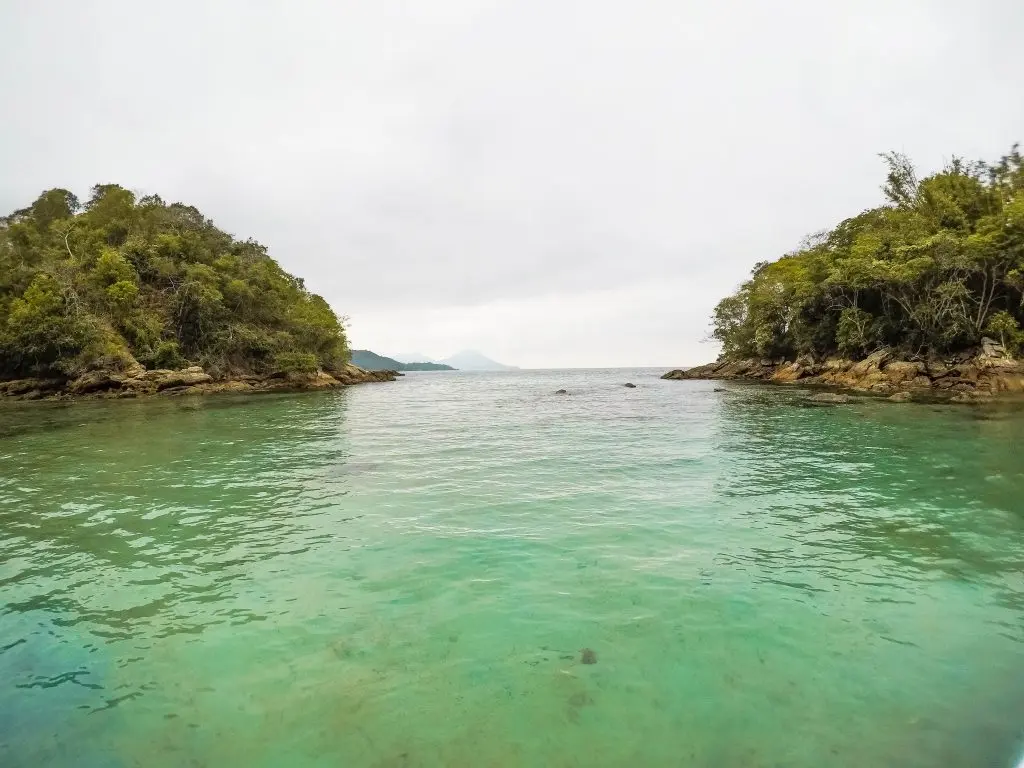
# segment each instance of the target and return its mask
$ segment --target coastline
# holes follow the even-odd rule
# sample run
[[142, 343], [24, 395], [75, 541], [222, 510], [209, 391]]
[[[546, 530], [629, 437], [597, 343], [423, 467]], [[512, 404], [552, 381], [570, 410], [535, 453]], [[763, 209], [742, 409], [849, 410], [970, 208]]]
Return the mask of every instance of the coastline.
[[802, 357], [795, 360], [777, 359], [761, 359], [721, 360], [693, 368], [672, 370], [660, 378], [671, 380], [742, 380], [769, 383], [798, 384], [888, 397], [892, 402], [940, 399], [958, 403], [982, 402], [998, 398], [1024, 398], [1024, 362], [1008, 356], [1002, 346], [990, 339], [985, 339], [980, 349], [947, 359], [910, 361], [898, 358], [890, 349], [877, 351], [862, 360], [835, 358], [820, 360]]
[[284, 392], [296, 392], [334, 389], [357, 384], [395, 381], [400, 374], [394, 371], [369, 371], [350, 364], [337, 371], [307, 374], [245, 375], [216, 379], [197, 365], [177, 370], [165, 369], [148, 370], [140, 366], [127, 371], [92, 371], [73, 379], [34, 378], [0, 381], [0, 400], [43, 401], [88, 399], [130, 399], [139, 397]]

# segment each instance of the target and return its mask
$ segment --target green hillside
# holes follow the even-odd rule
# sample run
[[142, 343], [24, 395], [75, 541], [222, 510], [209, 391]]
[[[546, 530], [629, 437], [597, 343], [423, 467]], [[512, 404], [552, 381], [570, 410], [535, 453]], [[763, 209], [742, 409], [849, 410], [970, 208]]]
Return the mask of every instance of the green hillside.
[[943, 171], [919, 180], [911, 163], [898, 153], [884, 156], [888, 166], [884, 205], [862, 212], [811, 238], [797, 251], [755, 266], [751, 278], [715, 308], [713, 336], [722, 342], [724, 359], [822, 357], [837, 354], [859, 359], [882, 347], [893, 349], [909, 359], [950, 354], [976, 346], [985, 334], [999, 340], [1012, 353], [1022, 345], [1024, 317], [1024, 159], [1016, 147], [994, 164], [953, 159]]
[[140, 197], [116, 184], [96, 185], [84, 205], [67, 189], [46, 190], [34, 203], [0, 220], [0, 377], [52, 376], [72, 377], [93, 369], [126, 370], [142, 364], [151, 368], [178, 368], [195, 362], [215, 377], [249, 373], [331, 371], [345, 365], [349, 355], [344, 328], [325, 300], [307, 290], [302, 280], [285, 272], [258, 242], [237, 239], [219, 229], [195, 208], [181, 203], [166, 204], [158, 195]]

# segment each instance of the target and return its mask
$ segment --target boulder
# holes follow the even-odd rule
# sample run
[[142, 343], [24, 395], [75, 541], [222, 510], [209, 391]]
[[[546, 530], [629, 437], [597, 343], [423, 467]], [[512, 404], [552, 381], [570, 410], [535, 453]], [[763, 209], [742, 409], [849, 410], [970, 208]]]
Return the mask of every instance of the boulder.
[[851, 402], [852, 398], [848, 395], [840, 393], [834, 393], [827, 392], [815, 394], [809, 397], [807, 401], [820, 404], [846, 404]]
[[882, 349], [872, 353], [866, 358], [853, 364], [849, 369], [851, 374], [855, 375], [865, 376], [874, 372], [880, 371], [891, 358], [891, 353], [887, 350]]
[[981, 341], [982, 351], [981, 356], [985, 358], [1003, 358], [1007, 356], [1006, 351], [1004, 346], [993, 339], [984, 336]]
[[795, 362], [778, 368], [771, 377], [772, 382], [773, 381], [782, 383], [796, 381], [805, 376], [807, 372], [799, 362]]
[[211, 376], [205, 373], [201, 367], [193, 366], [178, 371], [164, 370], [146, 372], [146, 379], [154, 382], [157, 390], [162, 390], [171, 388], [191, 386], [208, 383], [213, 380]]
[[65, 383], [62, 379], [48, 379], [30, 378], [28, 379], [19, 379], [0, 382], [0, 394], [12, 396], [21, 396], [33, 392], [38, 392], [44, 394], [56, 392], [62, 389]]
[[887, 399], [888, 401], [893, 402], [907, 402], [911, 400], [912, 396], [910, 392], [905, 391], [901, 391], [891, 395]]
[[894, 361], [886, 364], [883, 371], [889, 380], [895, 384], [899, 384], [905, 381], [909, 381], [924, 373], [924, 367], [923, 363], [902, 361]]
[[100, 370], [87, 372], [72, 381], [68, 388], [72, 394], [85, 394], [122, 388], [126, 378], [122, 373]]

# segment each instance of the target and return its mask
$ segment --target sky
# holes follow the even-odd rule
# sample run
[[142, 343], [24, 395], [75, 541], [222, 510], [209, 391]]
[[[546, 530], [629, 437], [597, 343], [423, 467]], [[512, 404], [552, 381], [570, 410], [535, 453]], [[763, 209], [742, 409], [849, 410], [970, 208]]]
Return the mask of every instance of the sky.
[[284, 2], [237, 0], [167, 3], [7, 0], [0, 5], [0, 104], [0, 212], [21, 208], [45, 189], [64, 186], [84, 197], [95, 183], [112, 183], [194, 205], [224, 230], [265, 243], [278, 261], [347, 318], [351, 345], [384, 354], [417, 351], [439, 358], [470, 347], [504, 363], [530, 367], [681, 366], [713, 360], [719, 350], [708, 339], [710, 314], [717, 300], [735, 289], [755, 263], [783, 255], [807, 235], [881, 202], [882, 151], [905, 151], [923, 172], [938, 170], [952, 155], [995, 160], [1023, 137], [1024, 5], [1020, 0], [805, 0], [688, 2], [684, 0], [480, 0]]

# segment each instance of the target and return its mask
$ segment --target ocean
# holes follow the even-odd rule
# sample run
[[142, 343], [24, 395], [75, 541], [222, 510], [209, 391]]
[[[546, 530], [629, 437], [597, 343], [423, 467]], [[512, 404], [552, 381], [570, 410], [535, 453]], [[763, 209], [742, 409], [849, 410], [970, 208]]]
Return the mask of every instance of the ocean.
[[799, 388], [658, 379], [663, 369], [427, 373], [326, 393], [0, 405], [0, 766], [97, 766], [787, 766], [1013, 766], [1024, 747], [1024, 413], [1020, 408], [896, 404], [875, 400], [816, 407]]

